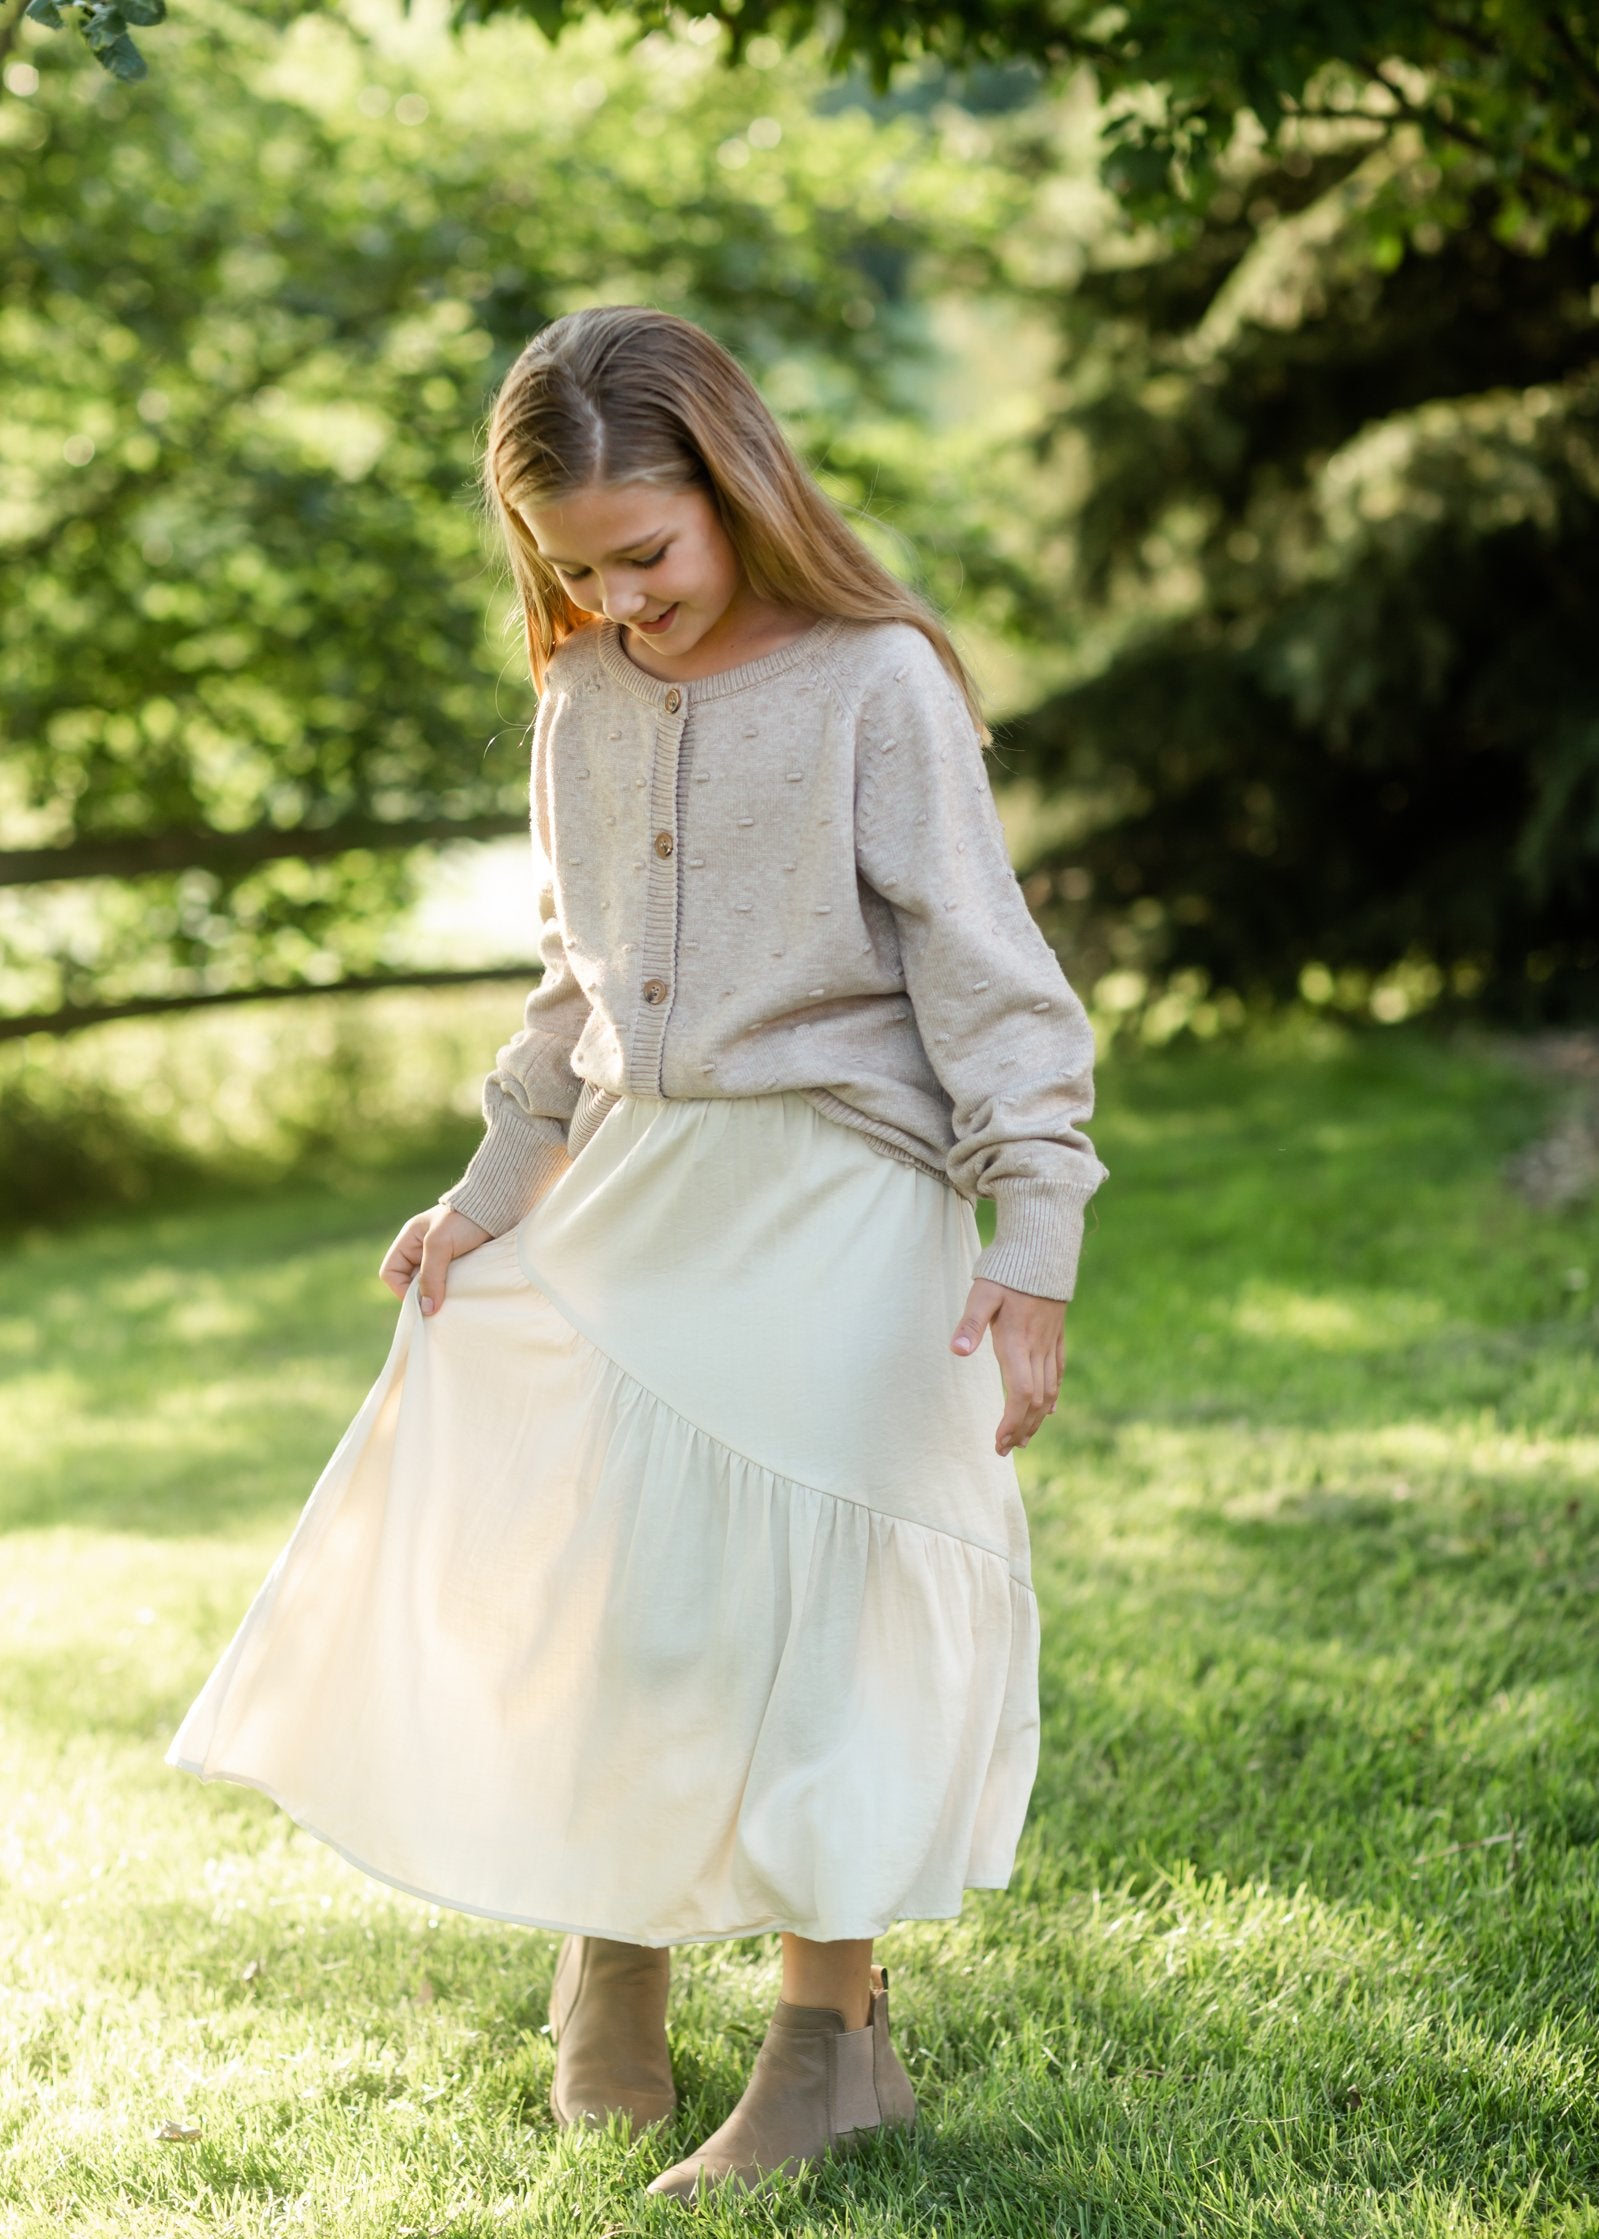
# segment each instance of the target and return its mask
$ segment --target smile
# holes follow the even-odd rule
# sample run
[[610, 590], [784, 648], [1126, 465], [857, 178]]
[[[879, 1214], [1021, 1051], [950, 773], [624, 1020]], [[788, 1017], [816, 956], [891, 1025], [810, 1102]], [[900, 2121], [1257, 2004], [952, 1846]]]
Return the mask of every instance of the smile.
[[671, 626], [677, 615], [677, 602], [675, 602], [654, 620], [639, 622], [636, 626], [652, 634], [659, 634]]

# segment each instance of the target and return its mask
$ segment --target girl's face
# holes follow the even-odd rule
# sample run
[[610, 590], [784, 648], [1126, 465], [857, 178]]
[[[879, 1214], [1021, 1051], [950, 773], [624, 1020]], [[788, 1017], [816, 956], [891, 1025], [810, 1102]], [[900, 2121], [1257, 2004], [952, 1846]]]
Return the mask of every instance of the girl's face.
[[736, 631], [743, 578], [737, 555], [710, 497], [699, 487], [664, 488], [640, 482], [593, 485], [537, 510], [517, 509], [540, 554], [554, 567], [574, 605], [638, 632], [640, 641], [669, 661], [680, 659], [720, 631], [722, 638]]

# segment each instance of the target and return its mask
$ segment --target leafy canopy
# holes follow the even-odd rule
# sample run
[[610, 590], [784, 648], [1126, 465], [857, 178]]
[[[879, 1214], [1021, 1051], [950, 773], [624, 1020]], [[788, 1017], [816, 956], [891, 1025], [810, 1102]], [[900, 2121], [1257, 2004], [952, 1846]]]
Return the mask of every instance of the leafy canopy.
[[[961, 6], [888, 6], [881, 0], [715, 0], [687, 11], [661, 0], [451, 0], [449, 21], [456, 30], [502, 16], [531, 21], [552, 42], [594, 15], [614, 17], [632, 41], [688, 23], [710, 29], [730, 63], [812, 41], [831, 72], [863, 72], [882, 94], [906, 65], [931, 59], [958, 73], [986, 63], [1024, 61], [1048, 75], [1086, 68], [1107, 111], [1104, 178], [1135, 214], [1205, 206], [1242, 117], [1273, 147], [1304, 117], [1355, 114], [1414, 123], [1440, 166], [1438, 193], [1448, 200], [1463, 162], [1485, 171], [1505, 207], [1534, 209], [1556, 231], [1588, 223], [1599, 191], [1599, 14], [1589, 0], [1305, 0], [1263, 7], [1255, 0], [1033, 0], [962, 0]], [[26, 15], [54, 28], [73, 24], [103, 67], [120, 78], [139, 78], [148, 68], [129, 30], [162, 21], [166, 0], [27, 0]]]

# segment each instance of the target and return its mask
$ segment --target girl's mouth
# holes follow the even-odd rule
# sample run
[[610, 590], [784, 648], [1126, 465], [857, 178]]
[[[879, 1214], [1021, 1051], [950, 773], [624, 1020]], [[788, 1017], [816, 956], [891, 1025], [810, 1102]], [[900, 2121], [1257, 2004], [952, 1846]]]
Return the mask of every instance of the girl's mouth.
[[660, 634], [673, 625], [679, 607], [675, 602], [653, 621], [640, 621], [636, 626], [651, 634]]

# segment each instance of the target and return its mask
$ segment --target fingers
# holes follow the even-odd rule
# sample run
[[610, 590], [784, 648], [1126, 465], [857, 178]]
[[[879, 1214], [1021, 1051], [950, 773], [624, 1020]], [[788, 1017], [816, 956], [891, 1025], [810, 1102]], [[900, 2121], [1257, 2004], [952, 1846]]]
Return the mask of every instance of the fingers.
[[992, 1343], [1001, 1368], [1007, 1403], [996, 1433], [996, 1451], [1002, 1456], [1027, 1443], [1044, 1418], [1054, 1408], [1064, 1364], [1061, 1304], [979, 1278], [974, 1280], [964, 1313], [951, 1338], [951, 1349], [964, 1355], [975, 1351], [985, 1330], [992, 1327]]
[[379, 1271], [379, 1279], [399, 1298], [403, 1300], [420, 1262], [422, 1232], [427, 1216], [418, 1215], [405, 1225], [382, 1262]]
[[402, 1230], [379, 1268], [379, 1279], [403, 1301], [414, 1279], [418, 1281], [420, 1311], [431, 1316], [444, 1301], [449, 1263], [490, 1239], [492, 1232], [449, 1206], [439, 1205], [413, 1217]]
[[1027, 1445], [1047, 1415], [1055, 1412], [1064, 1369], [1064, 1335], [1060, 1303], [1017, 1293], [1015, 1308], [995, 1315], [992, 1342], [1001, 1367], [1007, 1401], [996, 1435], [996, 1451], [1002, 1456]]
[[420, 1218], [423, 1226], [418, 1282], [420, 1311], [427, 1316], [436, 1313], [444, 1301], [448, 1267], [453, 1259], [465, 1256], [490, 1240], [493, 1232], [453, 1207], [442, 1204]]
[[1046, 1416], [1053, 1411], [1057, 1385], [1052, 1374], [1046, 1374], [1046, 1361], [1034, 1361], [1028, 1370], [1006, 1377], [1007, 1403], [996, 1434], [996, 1451], [1002, 1456], [1019, 1447], [1025, 1447]]
[[445, 1296], [448, 1267], [453, 1254], [445, 1222], [435, 1221], [428, 1228], [423, 1238], [418, 1281], [420, 1311], [425, 1315], [433, 1315], [442, 1306]]

